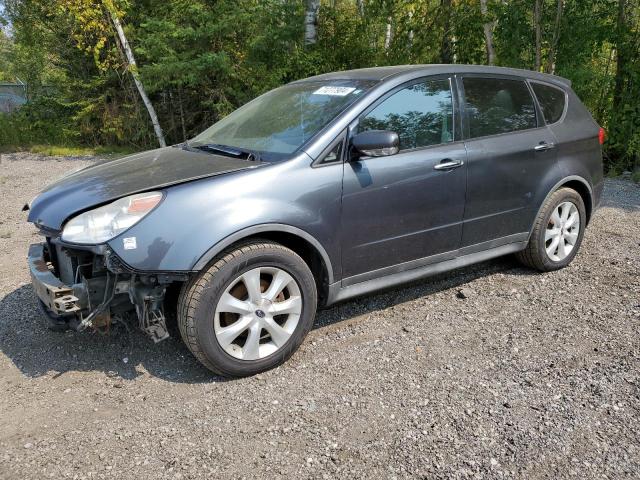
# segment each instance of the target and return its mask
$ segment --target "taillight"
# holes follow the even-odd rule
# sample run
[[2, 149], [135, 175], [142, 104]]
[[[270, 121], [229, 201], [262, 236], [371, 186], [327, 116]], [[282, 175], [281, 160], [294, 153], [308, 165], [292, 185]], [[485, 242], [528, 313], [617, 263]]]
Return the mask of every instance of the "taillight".
[[599, 141], [600, 145], [603, 145], [605, 141], [606, 137], [606, 132], [604, 128], [600, 128], [599, 131]]

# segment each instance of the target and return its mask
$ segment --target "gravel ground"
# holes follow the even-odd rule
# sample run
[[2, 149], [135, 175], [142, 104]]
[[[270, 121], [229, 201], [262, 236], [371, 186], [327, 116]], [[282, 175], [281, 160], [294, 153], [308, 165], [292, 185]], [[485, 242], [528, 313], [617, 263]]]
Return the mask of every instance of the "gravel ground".
[[588, 228], [581, 252], [571, 266], [559, 272], [540, 274], [521, 268], [509, 257], [452, 272], [408, 287], [353, 301], [320, 313], [315, 327], [297, 354], [284, 366], [252, 378], [229, 381], [212, 376], [194, 360], [178, 338], [155, 346], [141, 333], [118, 328], [107, 337], [88, 332], [57, 334], [46, 330], [36, 308], [25, 262], [26, 246], [38, 238], [19, 208], [49, 181], [96, 159], [56, 158], [19, 154], [2, 156], [0, 164], [0, 376], [0, 478], [450, 478], [640, 478], [640, 187], [627, 181], [607, 180], [603, 205]]

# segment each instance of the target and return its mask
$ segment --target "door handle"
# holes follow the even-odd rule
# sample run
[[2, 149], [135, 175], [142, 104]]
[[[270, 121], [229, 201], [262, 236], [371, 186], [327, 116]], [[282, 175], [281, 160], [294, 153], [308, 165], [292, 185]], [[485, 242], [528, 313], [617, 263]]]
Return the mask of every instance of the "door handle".
[[438, 164], [433, 167], [436, 170], [442, 171], [443, 170], [451, 170], [459, 167], [463, 165], [465, 163], [462, 161], [455, 161], [447, 159], [445, 159]]
[[535, 146], [534, 149], [536, 151], [544, 151], [549, 150], [555, 148], [555, 144], [552, 143], [542, 142], [541, 143]]

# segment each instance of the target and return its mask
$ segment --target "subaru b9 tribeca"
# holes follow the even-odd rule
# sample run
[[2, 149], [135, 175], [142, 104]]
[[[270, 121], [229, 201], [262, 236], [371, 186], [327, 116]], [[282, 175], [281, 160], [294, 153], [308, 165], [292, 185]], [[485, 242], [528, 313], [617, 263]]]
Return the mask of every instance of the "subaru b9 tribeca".
[[104, 163], [71, 174], [46, 188], [30, 205], [29, 218], [46, 240], [30, 247], [28, 255], [34, 291], [53, 328], [101, 328], [130, 317], [157, 342], [168, 336], [166, 317], [175, 317], [182, 338], [197, 359], [214, 372], [228, 376], [247, 376], [281, 364], [297, 349], [312, 326], [317, 308], [367, 293], [514, 252], [525, 265], [544, 272], [562, 268], [574, 259], [603, 188], [601, 145], [604, 133], [563, 78], [528, 71], [480, 66], [427, 65], [374, 68], [326, 74], [291, 83], [256, 98], [188, 142]]

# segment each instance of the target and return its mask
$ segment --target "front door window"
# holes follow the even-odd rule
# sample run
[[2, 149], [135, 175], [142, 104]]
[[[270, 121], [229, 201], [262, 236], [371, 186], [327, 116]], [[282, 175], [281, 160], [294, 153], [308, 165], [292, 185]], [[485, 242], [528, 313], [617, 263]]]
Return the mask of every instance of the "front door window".
[[453, 131], [453, 108], [450, 84], [449, 79], [436, 79], [414, 84], [395, 93], [383, 101], [372, 110], [360, 119], [358, 131], [375, 130], [388, 130], [396, 132], [400, 137], [400, 150], [407, 150], [452, 142], [454, 138]]

